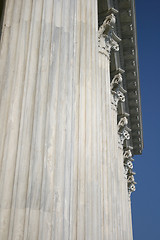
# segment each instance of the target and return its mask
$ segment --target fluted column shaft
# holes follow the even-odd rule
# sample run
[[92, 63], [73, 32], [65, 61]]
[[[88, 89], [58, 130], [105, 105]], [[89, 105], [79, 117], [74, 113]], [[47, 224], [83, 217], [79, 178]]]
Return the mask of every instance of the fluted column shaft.
[[[116, 167], [118, 159], [118, 148], [116, 126], [116, 115], [112, 113], [110, 98], [110, 78], [109, 59], [99, 56], [97, 44], [97, 30], [98, 26], [97, 13], [97, 0], [85, 0], [7, 0], [0, 49], [0, 176], [0, 239], [6, 240], [25, 239], [43, 239], [98, 240], [102, 239], [111, 240], [130, 239], [119, 237], [118, 224], [120, 224], [120, 216], [117, 220], [117, 212], [123, 207], [123, 199], [118, 205], [117, 192], [126, 183], [120, 181], [122, 174]], [[115, 171], [117, 177], [114, 182]]]

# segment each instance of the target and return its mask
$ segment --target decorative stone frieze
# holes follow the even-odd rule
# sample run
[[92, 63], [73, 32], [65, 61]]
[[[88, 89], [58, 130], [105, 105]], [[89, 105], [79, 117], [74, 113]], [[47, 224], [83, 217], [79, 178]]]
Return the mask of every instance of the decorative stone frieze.
[[116, 21], [115, 15], [112, 13], [108, 16], [107, 16], [102, 24], [99, 28], [98, 33], [98, 44], [99, 52], [107, 56], [108, 58], [110, 55], [111, 49], [113, 49], [115, 51], [119, 51], [119, 47], [118, 42], [122, 41], [121, 40], [116, 34], [115, 35], [114, 28]]

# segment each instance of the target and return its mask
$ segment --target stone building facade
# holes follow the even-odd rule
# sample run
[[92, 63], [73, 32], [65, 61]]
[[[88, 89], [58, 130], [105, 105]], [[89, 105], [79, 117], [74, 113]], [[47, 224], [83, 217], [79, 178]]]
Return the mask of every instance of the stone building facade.
[[84, 240], [132, 240], [131, 193], [135, 191], [135, 183], [133, 167], [133, 156], [142, 153], [143, 143], [140, 93], [138, 63], [135, 10], [134, 0], [8, 0], [0, 2], [0, 27], [1, 31], [0, 54], [0, 239], [5, 240]]

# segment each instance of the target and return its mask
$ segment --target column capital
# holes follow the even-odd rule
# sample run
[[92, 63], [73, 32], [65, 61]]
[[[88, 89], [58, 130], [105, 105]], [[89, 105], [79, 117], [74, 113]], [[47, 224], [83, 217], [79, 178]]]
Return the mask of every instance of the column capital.
[[115, 75], [112, 80], [110, 85], [111, 87], [112, 98], [111, 102], [113, 106], [114, 105], [116, 108], [117, 109], [118, 104], [119, 100], [121, 102], [125, 102], [125, 95], [124, 95], [126, 92], [125, 88], [124, 90], [123, 87], [122, 88], [121, 84], [123, 80], [122, 75], [123, 74], [119, 73]]
[[110, 56], [111, 49], [113, 49], [115, 51], [119, 51], [119, 45], [118, 43], [122, 40], [115, 34], [114, 29], [114, 27], [116, 22], [116, 18], [114, 14], [112, 13], [106, 17], [102, 24], [99, 28], [98, 33], [98, 44], [99, 52], [105, 55], [109, 58]]

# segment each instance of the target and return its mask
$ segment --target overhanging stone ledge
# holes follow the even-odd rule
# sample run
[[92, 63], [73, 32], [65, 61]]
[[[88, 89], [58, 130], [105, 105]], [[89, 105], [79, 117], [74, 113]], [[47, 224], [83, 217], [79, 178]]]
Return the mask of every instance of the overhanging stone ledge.
[[143, 135], [142, 124], [141, 101], [140, 91], [139, 70], [138, 58], [137, 39], [136, 21], [135, 16], [135, 2], [131, 0], [118, 0], [119, 9], [119, 18], [121, 29], [120, 29], [122, 41], [123, 60], [124, 64], [125, 74], [124, 72], [125, 78], [125, 82], [127, 93], [128, 102], [128, 106], [130, 117], [130, 121], [131, 135], [133, 147], [133, 154], [138, 155], [142, 153], [143, 145]]

